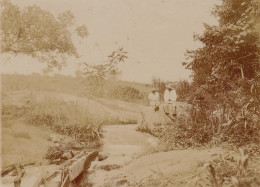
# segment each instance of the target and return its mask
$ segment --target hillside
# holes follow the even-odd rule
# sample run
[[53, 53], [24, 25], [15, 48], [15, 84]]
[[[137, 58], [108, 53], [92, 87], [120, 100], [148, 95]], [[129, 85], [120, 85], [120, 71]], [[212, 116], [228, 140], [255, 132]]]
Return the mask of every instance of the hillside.
[[[56, 74], [52, 76], [44, 76], [34, 73], [30, 75], [10, 74], [3, 74], [1, 78], [2, 80], [2, 92], [11, 91], [17, 91], [24, 90], [35, 91], [52, 92], [69, 94], [82, 97], [90, 97], [97, 96], [101, 97], [118, 99], [131, 102], [147, 104], [147, 98], [148, 94], [151, 90], [151, 85], [147, 84], [132, 82], [124, 81], [120, 81], [106, 80], [102, 86], [103, 87], [89, 87], [86, 81], [81, 77], [75, 77], [67, 76]], [[125, 91], [130, 90], [135, 94], [132, 100], [131, 95], [127, 98], [123, 96]]]

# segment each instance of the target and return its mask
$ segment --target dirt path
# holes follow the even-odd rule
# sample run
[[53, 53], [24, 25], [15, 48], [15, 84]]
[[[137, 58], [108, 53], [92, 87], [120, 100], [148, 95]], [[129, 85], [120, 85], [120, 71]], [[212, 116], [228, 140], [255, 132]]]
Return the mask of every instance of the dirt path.
[[103, 161], [98, 161], [92, 162], [92, 166], [89, 170], [90, 175], [89, 176], [89, 182], [93, 184], [93, 186], [109, 186], [110, 182], [119, 174], [121, 168], [130, 163], [136, 158], [146, 151], [149, 146], [156, 146], [157, 140], [153, 136], [139, 132], [135, 130], [137, 126], [135, 125], [111, 125], [107, 126], [104, 126], [104, 143], [102, 151], [100, 153], [101, 157], [99, 158]]
[[157, 182], [171, 177], [174, 176], [174, 179], [169, 185], [167, 180], [163, 186], [175, 186], [173, 187], [185, 186], [188, 179], [189, 178], [196, 173], [201, 164], [206, 162], [219, 153], [223, 152], [223, 149], [217, 147], [215, 148], [199, 150], [188, 149], [184, 150], [175, 150], [167, 152], [160, 152], [145, 154], [150, 147], [157, 146], [157, 140], [151, 135], [135, 131], [137, 125], [112, 125], [110, 126], [104, 126], [104, 144], [103, 148], [100, 152], [101, 157], [92, 163], [88, 171], [88, 183], [93, 185], [95, 187], [106, 187], [123, 186], [127, 187], [134, 186], [157, 186]]

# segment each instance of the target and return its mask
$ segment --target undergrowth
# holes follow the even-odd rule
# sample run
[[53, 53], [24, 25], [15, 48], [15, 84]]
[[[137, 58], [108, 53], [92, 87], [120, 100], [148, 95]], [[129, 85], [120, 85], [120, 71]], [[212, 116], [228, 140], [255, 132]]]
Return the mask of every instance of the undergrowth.
[[186, 108], [187, 115], [181, 115], [177, 116], [175, 120], [167, 124], [156, 124], [154, 129], [140, 129], [158, 137], [159, 137], [161, 148], [165, 151], [176, 149], [183, 149], [191, 147], [201, 147], [210, 146], [229, 145], [235, 148], [242, 147], [247, 148], [248, 151], [257, 152], [259, 153], [259, 144], [260, 138], [259, 119], [256, 121], [249, 121], [249, 117], [242, 121], [237, 121], [225, 119], [225, 115], [224, 111], [212, 111], [207, 109], [207, 108], [191, 106], [192, 107]]
[[255, 187], [260, 186], [260, 182], [259, 177], [260, 179], [259, 164], [259, 160], [254, 159], [247, 154], [243, 149], [239, 149], [239, 153], [233, 152], [227, 152], [220, 154], [216, 155], [211, 161], [205, 162], [202, 166], [198, 168], [197, 174], [193, 175], [189, 180], [187, 187], [201, 186], [226, 187]]
[[168, 187], [175, 186], [198, 187], [256, 187], [260, 186], [260, 177], [259, 166], [260, 160], [254, 157], [250, 157], [246, 152], [241, 149], [238, 151], [228, 151], [221, 153], [212, 155], [211, 160], [207, 161], [200, 160], [194, 167], [196, 171], [195, 173], [185, 174], [185, 175], [168, 172], [163, 171], [158, 168], [154, 170], [152, 170], [155, 175], [152, 177], [145, 178], [141, 182], [140, 186], [158, 186], [162, 187], [166, 186]]
[[37, 126], [45, 127], [50, 129], [60, 134], [65, 135], [72, 137], [78, 141], [86, 143], [86, 145], [90, 145], [96, 147], [101, 146], [101, 138], [102, 134], [101, 129], [101, 124], [93, 119], [88, 112], [84, 107], [79, 106], [79, 104], [71, 102], [69, 103], [61, 101], [47, 99], [44, 101], [39, 103], [35, 102], [31, 102], [31, 103], [28, 107], [28, 111], [26, 115], [26, 120], [31, 124]]

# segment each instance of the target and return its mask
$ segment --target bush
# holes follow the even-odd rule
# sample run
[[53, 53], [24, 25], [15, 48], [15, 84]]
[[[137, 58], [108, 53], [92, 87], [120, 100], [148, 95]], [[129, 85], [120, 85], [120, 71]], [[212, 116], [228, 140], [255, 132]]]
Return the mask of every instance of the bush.
[[93, 142], [96, 143], [95, 146], [99, 146], [101, 142], [101, 126], [98, 122], [93, 120], [86, 110], [77, 104], [73, 103], [67, 103], [53, 100], [49, 99], [44, 102], [40, 103], [33, 102], [29, 107], [28, 113], [26, 114], [26, 118], [29, 123], [36, 126], [41, 126], [49, 128], [60, 134], [70, 136], [74, 138], [78, 141], [93, 145]]
[[205, 102], [201, 101], [195, 105], [195, 104], [190, 107], [186, 109], [187, 115], [181, 115], [177, 116], [176, 120], [170, 124], [161, 124], [155, 129], [151, 133], [159, 137], [164, 150], [170, 150], [178, 148], [197, 147], [208, 145], [214, 145], [218, 144], [226, 143], [240, 147], [241, 146], [245, 146], [251, 143], [254, 144], [259, 144], [259, 130], [260, 118], [255, 114], [257, 113], [250, 112], [242, 108], [235, 110], [234, 105], [232, 110], [230, 109], [231, 107], [223, 109], [221, 106], [217, 110], [217, 105], [213, 107]]
[[121, 100], [128, 102], [141, 103], [145, 103], [148, 98], [145, 97], [147, 97], [145, 93], [142, 93], [138, 90], [132, 87], [125, 87], [119, 86], [115, 88], [110, 90], [109, 91], [107, 95], [108, 95], [108, 97]]
[[199, 186], [208, 186], [207, 184], [214, 187], [228, 186], [230, 187], [234, 186], [243, 187], [248, 187], [259, 186], [260, 182], [259, 178], [260, 176], [260, 172], [254, 167], [259, 167], [256, 160], [252, 158], [251, 159], [247, 153], [241, 149], [239, 149], [239, 153], [233, 152], [226, 152], [221, 154], [215, 155], [213, 159], [209, 163], [204, 163], [203, 167], [199, 168], [197, 174], [192, 177], [187, 185], [188, 187]]

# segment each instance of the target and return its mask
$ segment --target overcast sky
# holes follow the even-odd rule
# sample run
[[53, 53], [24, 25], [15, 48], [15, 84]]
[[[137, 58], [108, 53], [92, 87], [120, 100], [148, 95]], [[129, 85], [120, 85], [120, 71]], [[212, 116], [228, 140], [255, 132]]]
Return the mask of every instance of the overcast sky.
[[[88, 63], [97, 64], [104, 63], [106, 56], [119, 47], [123, 47], [128, 53], [129, 58], [125, 64], [120, 65], [123, 80], [142, 82], [150, 83], [153, 76], [157, 76], [164, 80], [176, 81], [182, 79], [188, 79], [190, 72], [186, 70], [181, 64], [185, 58], [184, 54], [187, 49], [196, 49], [200, 44], [193, 41], [193, 33], [203, 33], [203, 22], [211, 24], [216, 24], [215, 18], [211, 16], [210, 12], [214, 5], [220, 1], [216, 0], [12, 0], [13, 3], [22, 7], [35, 4], [46, 10], [50, 11], [56, 15], [66, 10], [70, 10], [75, 16], [76, 20], [79, 25], [84, 24], [88, 27], [89, 35], [86, 39], [82, 40], [78, 46], [81, 56], [80, 60], [70, 59], [67, 66], [59, 73], [73, 75], [79, 67], [79, 61], [85, 61]], [[7, 73], [23, 73], [40, 72], [44, 66], [28, 57], [24, 57], [12, 58], [8, 63], [4, 62], [7, 56], [2, 56], [4, 60], [1, 60], [1, 71]]]

